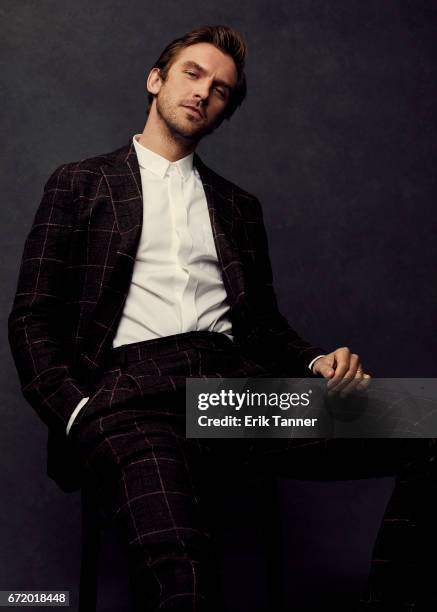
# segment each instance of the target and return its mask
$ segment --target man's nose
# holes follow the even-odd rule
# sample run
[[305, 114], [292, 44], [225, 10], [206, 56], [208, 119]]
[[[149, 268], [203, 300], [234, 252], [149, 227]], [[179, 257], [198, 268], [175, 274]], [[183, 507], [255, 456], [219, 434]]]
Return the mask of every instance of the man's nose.
[[195, 97], [199, 98], [202, 100], [207, 100], [210, 94], [210, 90], [211, 84], [208, 82], [204, 82], [202, 83], [198, 81], [196, 84], [195, 93]]

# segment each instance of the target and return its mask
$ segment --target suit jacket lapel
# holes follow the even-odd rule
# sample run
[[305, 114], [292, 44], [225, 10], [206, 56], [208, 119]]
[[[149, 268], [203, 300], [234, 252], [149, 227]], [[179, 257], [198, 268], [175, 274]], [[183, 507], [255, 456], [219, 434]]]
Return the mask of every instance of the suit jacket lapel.
[[108, 162], [99, 167], [107, 184], [109, 197], [120, 239], [115, 257], [114, 268], [103, 290], [92, 319], [86, 338], [82, 355], [83, 360], [91, 370], [102, 367], [107, 350], [111, 345], [123, 308], [131, 280], [136, 253], [142, 230], [143, 208], [140, 171], [133, 144], [127, 145], [108, 158]]
[[133, 233], [135, 236], [135, 230], [141, 229], [142, 211], [142, 194], [140, 170], [134, 148], [132, 142], [129, 146], [122, 149], [120, 154], [114, 156], [108, 163], [104, 164], [100, 167], [106, 181], [118, 231], [123, 239], [129, 234]]
[[234, 226], [236, 219], [241, 215], [235, 203], [233, 191], [231, 187], [226, 184], [224, 180], [206, 166], [200, 159], [197, 154], [194, 154], [194, 163], [199, 173], [204, 189], [218, 258], [222, 273], [223, 282], [232, 308], [244, 294], [244, 285], [243, 266], [236, 238]]

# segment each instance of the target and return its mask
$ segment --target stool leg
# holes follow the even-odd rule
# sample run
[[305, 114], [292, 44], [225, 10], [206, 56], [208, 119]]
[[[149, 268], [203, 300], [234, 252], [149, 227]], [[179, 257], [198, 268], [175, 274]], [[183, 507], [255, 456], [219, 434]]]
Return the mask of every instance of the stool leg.
[[97, 603], [98, 577], [98, 567], [100, 548], [100, 534], [99, 513], [91, 494], [82, 489], [82, 495], [81, 499], [82, 507], [82, 518], [81, 557], [80, 576], [79, 603], [78, 612], [95, 612]]

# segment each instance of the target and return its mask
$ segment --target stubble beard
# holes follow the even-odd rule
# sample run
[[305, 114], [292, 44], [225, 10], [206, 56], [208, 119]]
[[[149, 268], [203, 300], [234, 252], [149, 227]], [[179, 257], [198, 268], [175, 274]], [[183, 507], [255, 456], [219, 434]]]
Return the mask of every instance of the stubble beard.
[[192, 127], [182, 125], [182, 121], [177, 119], [178, 106], [175, 104], [160, 100], [156, 96], [156, 110], [158, 115], [165, 125], [170, 136], [177, 141], [185, 143], [197, 143], [205, 136], [212, 133], [216, 126], [211, 126], [205, 127], [196, 125], [195, 120], [191, 123]]

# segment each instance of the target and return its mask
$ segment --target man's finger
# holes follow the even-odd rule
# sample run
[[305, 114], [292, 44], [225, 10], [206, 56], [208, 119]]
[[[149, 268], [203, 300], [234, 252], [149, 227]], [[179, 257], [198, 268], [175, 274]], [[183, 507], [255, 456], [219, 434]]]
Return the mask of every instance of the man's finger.
[[371, 377], [369, 374], [365, 373], [363, 375], [363, 379], [359, 384], [357, 387], [357, 391], [361, 392], [366, 390], [369, 386], [371, 381]]
[[[336, 362], [335, 369], [335, 374], [328, 383], [328, 388], [332, 389], [338, 385], [350, 368], [350, 357], [351, 359], [350, 351], [347, 347], [343, 347], [334, 352], [335, 362]], [[355, 374], [356, 368], [354, 372]]]
[[363, 371], [357, 354], [351, 354], [350, 357], [349, 368], [342, 379], [335, 385], [335, 392], [341, 392], [347, 388], [352, 390], [355, 386], [361, 379], [363, 375]]
[[332, 366], [329, 362], [327, 363], [321, 360], [324, 358], [321, 358], [317, 364], [317, 370], [315, 366], [314, 369], [317, 373], [325, 378], [331, 378], [335, 373], [335, 371]]
[[361, 393], [365, 391], [368, 387], [370, 383], [371, 379], [370, 375], [363, 372], [360, 367], [354, 379], [349, 381], [347, 385], [343, 387], [340, 393], [337, 388], [336, 388], [328, 393], [329, 396], [338, 395], [342, 398], [344, 398], [354, 393]]
[[330, 355], [325, 355], [317, 358], [314, 363], [312, 367], [313, 373], [324, 377], [325, 378], [329, 378], [334, 375], [334, 367], [333, 369], [334, 362], [334, 358], [333, 354], [328, 354]]
[[357, 390], [359, 383], [360, 385], [364, 378], [364, 373], [360, 364], [356, 372], [355, 377], [351, 379], [349, 377], [349, 373], [345, 376], [344, 381], [341, 382], [342, 387], [339, 393], [340, 397], [345, 397], [351, 394]]

